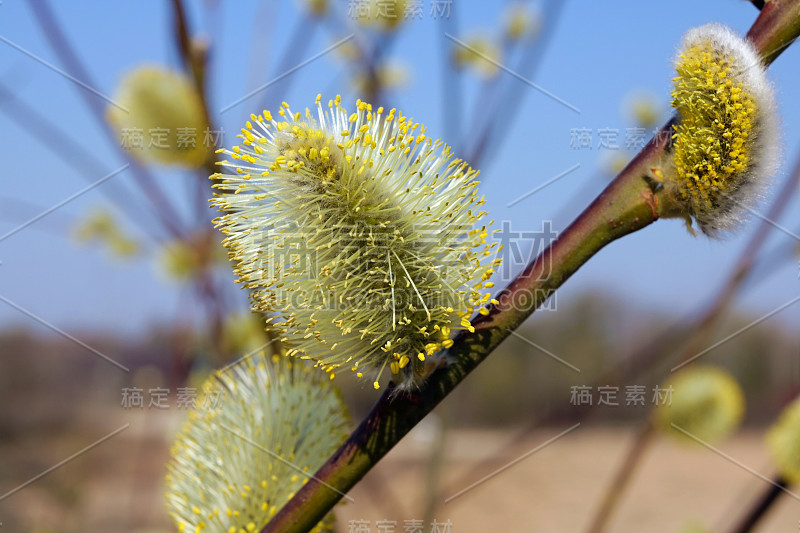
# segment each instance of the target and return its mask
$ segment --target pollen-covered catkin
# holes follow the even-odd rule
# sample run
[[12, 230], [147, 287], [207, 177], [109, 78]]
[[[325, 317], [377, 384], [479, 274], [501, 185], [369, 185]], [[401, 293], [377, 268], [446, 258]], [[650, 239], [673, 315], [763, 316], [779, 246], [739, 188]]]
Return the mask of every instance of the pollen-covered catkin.
[[678, 76], [673, 79], [672, 105], [677, 111], [679, 122], [675, 127], [669, 162], [664, 170], [664, 188], [668, 200], [680, 207], [673, 214], [693, 218], [704, 233], [714, 235], [717, 231], [734, 228], [764, 189], [776, 167], [779, 142], [775, 114], [774, 95], [758, 53], [749, 42], [722, 25], [710, 24], [689, 31], [685, 36], [675, 64]]
[[288, 354], [313, 360], [330, 373], [341, 367], [354, 371], [360, 377], [371, 376], [377, 389], [382, 371], [389, 370], [403, 387], [419, 384], [431, 367], [431, 357], [452, 344], [451, 331], [472, 329], [469, 316], [489, 302], [488, 280], [497, 265], [488, 228], [482, 224], [484, 199], [477, 194], [476, 172], [460, 159], [454, 159], [448, 146], [425, 135], [425, 128], [393, 109], [387, 113], [359, 100], [354, 113], [347, 113], [338, 97], [325, 105], [317, 97], [317, 112], [294, 113], [285, 102], [275, 117], [268, 111], [251, 116], [240, 136], [242, 143], [225, 152], [230, 159], [221, 163], [228, 172], [215, 174], [217, 194], [213, 202], [224, 214], [215, 221], [227, 237], [224, 241], [241, 283], [250, 290], [253, 310], [264, 313], [289, 345]]

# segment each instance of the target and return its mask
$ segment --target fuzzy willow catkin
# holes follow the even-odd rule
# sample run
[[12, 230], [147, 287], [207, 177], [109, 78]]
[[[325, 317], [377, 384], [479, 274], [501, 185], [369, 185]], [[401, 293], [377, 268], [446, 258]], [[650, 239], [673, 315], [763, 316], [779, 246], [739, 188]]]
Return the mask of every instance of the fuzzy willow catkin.
[[671, 214], [695, 219], [703, 232], [712, 236], [718, 231], [734, 228], [767, 185], [777, 164], [779, 140], [773, 92], [762, 63], [753, 45], [723, 25], [708, 24], [689, 31], [685, 36], [675, 66], [678, 74], [673, 80], [672, 103], [680, 120], [676, 126], [668, 162], [662, 172], [658, 168], [656, 175], [664, 184], [667, 199], [678, 208]]
[[204, 165], [212, 153], [209, 143], [204, 142], [207, 126], [201, 96], [190, 79], [182, 73], [157, 65], [145, 65], [127, 72], [113, 96], [118, 105], [109, 105], [106, 115], [110, 125], [119, 133], [121, 145], [133, 156], [145, 163], [157, 163], [182, 166], [188, 168], [198, 168]]
[[485, 290], [500, 259], [493, 259], [495, 245], [486, 226], [482, 224], [484, 199], [477, 194], [476, 172], [460, 159], [454, 159], [448, 146], [425, 135], [425, 128], [393, 109], [389, 112], [358, 100], [355, 113], [345, 111], [338, 96], [324, 105], [318, 95], [316, 112], [293, 112], [285, 102], [275, 117], [268, 111], [252, 116], [240, 133], [241, 144], [224, 151], [230, 159], [220, 163], [228, 172], [215, 174], [217, 194], [212, 201], [223, 213], [217, 220], [240, 282], [250, 290], [253, 310], [264, 313], [290, 347], [289, 354], [313, 360], [331, 374], [339, 367], [349, 368], [360, 377], [371, 375], [378, 389], [381, 373], [388, 368], [402, 387], [417, 385], [436, 363], [434, 356], [452, 344], [451, 331], [458, 329], [473, 330], [468, 318], [477, 310], [484, 313], [491, 296]]
[[796, 400], [785, 408], [777, 422], [772, 425], [767, 434], [767, 444], [781, 474], [791, 483], [800, 483], [800, 400]]
[[[203, 386], [203, 397], [216, 396], [213, 408], [202, 407], [192, 411], [172, 447], [167, 479], [167, 507], [179, 531], [190, 533], [250, 533], [260, 530], [309, 478], [346, 437], [348, 416], [339, 394], [322, 372], [287, 358], [270, 361], [261, 353], [215, 373]], [[335, 519], [330, 514], [313, 531], [329, 531]]]
[[[696, 439], [709, 442], [719, 441], [731, 434], [740, 424], [744, 414], [745, 404], [744, 395], [737, 381], [728, 372], [716, 367], [706, 366], [688, 368], [678, 373], [668, 382], [666, 390], [671, 390], [671, 401], [666, 405], [658, 405], [655, 411], [656, 422], [663, 431], [685, 442], [692, 442]], [[672, 424], [679, 427], [679, 431], [674, 430]]]

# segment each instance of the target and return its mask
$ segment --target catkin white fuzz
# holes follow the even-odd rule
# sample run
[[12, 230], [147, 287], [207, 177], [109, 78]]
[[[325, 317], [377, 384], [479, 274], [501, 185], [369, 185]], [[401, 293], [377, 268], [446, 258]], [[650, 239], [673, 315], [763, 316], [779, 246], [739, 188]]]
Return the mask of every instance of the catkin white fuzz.
[[689, 31], [684, 38], [675, 64], [678, 76], [673, 79], [674, 85], [672, 105], [677, 111], [680, 121], [675, 128], [669, 164], [665, 170], [664, 187], [670, 199], [682, 207], [683, 216], [694, 218], [703, 232], [713, 237], [718, 231], [734, 229], [760, 197], [776, 168], [779, 156], [779, 138], [775, 108], [775, 98], [762, 61], [752, 44], [728, 28], [718, 24], [708, 24]]

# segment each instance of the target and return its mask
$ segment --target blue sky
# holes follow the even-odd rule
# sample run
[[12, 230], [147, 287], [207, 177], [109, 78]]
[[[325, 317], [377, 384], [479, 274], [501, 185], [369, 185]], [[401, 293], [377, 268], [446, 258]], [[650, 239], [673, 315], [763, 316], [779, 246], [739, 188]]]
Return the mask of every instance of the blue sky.
[[[480, 167], [489, 210], [496, 220], [509, 220], [514, 229], [536, 230], [543, 220], [554, 219], [557, 229], [580, 212], [587, 200], [573, 201], [582, 189], [600, 191], [606, 179], [601, 172], [609, 152], [597, 149], [597, 129], [618, 128], [623, 143], [625, 129], [634, 125], [622, 106], [627, 96], [640, 90], [655, 94], [667, 119], [673, 55], [683, 33], [692, 27], [716, 20], [744, 34], [758, 12], [745, 0], [676, 0], [669, 2], [567, 1], [534, 82], [579, 110], [580, 114], [526, 84], [519, 101], [506, 102], [499, 112], [503, 120], [514, 117], [504, 146]], [[102, 251], [78, 247], [68, 238], [70, 221], [106, 201], [100, 190], [92, 190], [0, 243], [0, 295], [68, 331], [111, 329], [132, 334], [186, 312], [180, 288], [160, 277], [150, 259], [121, 264], [110, 261]], [[679, 314], [697, 307], [722, 282], [756, 224], [754, 220], [740, 233], [721, 242], [689, 236], [680, 221], [659, 222], [606, 248], [561, 289], [557, 298], [571, 298], [589, 288], [617, 294], [641, 306]], [[171, 41], [169, 13], [165, 2], [85, 2], [80, 5], [54, 2], [56, 15], [91, 73], [97, 91], [110, 96], [127, 70], [146, 62], [174, 66], [179, 63]], [[192, 11], [193, 24], [212, 41], [212, 110], [216, 112], [280, 73], [277, 63], [297, 22], [300, 2], [264, 3], [245, 1], [221, 5], [210, 18]], [[45, 148], [61, 139], [43, 130], [35, 138], [0, 113], [0, 154], [4, 155], [0, 201], [0, 235], [77, 192], [104, 173], [83, 177]], [[5, 42], [0, 42], [0, 80], [21, 100], [45, 114], [112, 172], [124, 163], [88, 111], [79, 92], [84, 89]], [[410, 85], [390, 95], [392, 105], [425, 124], [433, 137], [445, 137], [441, 105], [441, 24], [429, 15], [431, 0], [423, 0], [424, 18], [406, 25], [394, 45], [392, 57], [410, 69]], [[777, 91], [785, 145], [780, 180], [800, 149], [800, 110], [792, 97], [800, 83], [798, 47], [792, 46], [769, 71]], [[312, 104], [315, 94], [350, 94], [342, 61], [329, 54], [296, 71], [288, 99], [297, 109]], [[25, 1], [7, 0], [0, 3], [0, 36], [45, 61], [61, 67]], [[755, 314], [765, 314], [800, 294], [797, 258], [745, 293], [738, 305]], [[453, 0], [451, 7], [457, 17], [459, 39], [478, 33], [497, 34], [502, 19], [503, 3]], [[186, 174], [160, 168], [155, 175], [173, 200], [188, 210]], [[330, 46], [338, 38], [322, 27], [309, 34], [305, 60]], [[218, 116], [227, 133], [235, 131], [241, 118], [252, 111], [249, 100]], [[0, 301], [0, 327], [15, 324], [40, 327], [18, 311]], [[594, 131], [594, 150], [571, 148], [571, 132], [579, 127]], [[467, 126], [476, 103], [478, 79], [465, 76]], [[580, 168], [509, 208], [513, 200], [578, 164]], [[800, 231], [800, 211], [795, 198], [780, 224]], [[125, 172], [99, 187], [131, 187], [131, 172]], [[800, 304], [775, 317], [788, 322], [800, 318]], [[775, 230], [769, 243], [789, 243], [793, 238]], [[142, 206], [142, 198], [131, 192], [129, 201]], [[335, 9], [347, 11], [348, 2], [337, 2]]]

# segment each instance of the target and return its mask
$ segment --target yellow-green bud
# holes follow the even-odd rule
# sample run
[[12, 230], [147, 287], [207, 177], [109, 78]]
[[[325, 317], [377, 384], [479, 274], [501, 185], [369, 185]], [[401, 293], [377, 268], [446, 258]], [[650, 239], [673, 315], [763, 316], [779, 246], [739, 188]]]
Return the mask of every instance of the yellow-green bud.
[[[672, 387], [671, 402], [666, 405], [657, 404], [655, 414], [657, 423], [662, 430], [685, 441], [697, 439], [706, 442], [712, 442], [720, 440], [732, 433], [739, 425], [743, 416], [745, 403], [743, 394], [737, 382], [727, 371], [714, 367], [692, 367], [681, 371], [664, 386], [668, 389]], [[672, 428], [673, 423], [678, 429]]]
[[329, 7], [329, 0], [302, 0], [305, 7], [313, 16], [320, 17], [324, 16], [328, 13]]
[[191, 168], [201, 167], [214, 151], [207, 141], [207, 124], [201, 99], [192, 82], [183, 74], [158, 66], [143, 66], [129, 72], [121, 82], [114, 96], [119, 106], [108, 106], [107, 117], [110, 123], [117, 131], [122, 145], [135, 157], [143, 161], [179, 165]]
[[498, 43], [492, 39], [482, 36], [476, 36], [465, 40], [464, 44], [458, 43], [454, 43], [454, 53], [453, 58], [456, 65], [462, 68], [469, 68], [482, 77], [491, 78], [495, 76], [499, 73], [499, 66], [502, 62], [502, 52]]
[[[386, 62], [381, 64], [376, 68], [374, 73], [375, 81], [380, 88], [384, 90], [393, 90], [398, 89], [407, 84], [411, 76], [408, 68], [404, 64]], [[362, 74], [357, 76], [353, 80], [353, 84], [357, 91], [362, 94], [367, 94], [370, 89], [370, 83], [374, 83], [366, 75]]]
[[661, 114], [658, 101], [652, 94], [645, 92], [638, 92], [629, 96], [626, 100], [626, 111], [639, 127], [649, 129], [656, 126]]
[[531, 7], [527, 3], [515, 2], [509, 5], [504, 16], [504, 24], [505, 34], [509, 40], [514, 40], [532, 38], [539, 32], [541, 25], [541, 17], [539, 13], [531, 10]]
[[800, 400], [795, 400], [784, 410], [779, 419], [770, 429], [767, 435], [767, 444], [781, 474], [791, 483], [800, 483]]
[[129, 259], [138, 255], [141, 251], [139, 242], [125, 233], [119, 226], [112, 214], [104, 210], [96, 210], [80, 220], [74, 229], [73, 233], [77, 241], [82, 244], [98, 243], [106, 246], [114, 257], [122, 259]]
[[258, 315], [246, 311], [242, 312], [233, 313], [226, 317], [223, 323], [221, 338], [221, 344], [225, 353], [229, 354], [240, 353], [248, 353], [261, 348], [268, 342], [268, 338], [264, 326], [263, 322]]
[[364, 8], [358, 9], [358, 22], [366, 26], [371, 26], [376, 27], [385, 31], [390, 31], [394, 30], [407, 18], [406, 11], [408, 4], [408, 0], [364, 0], [366, 3]]
[[164, 244], [158, 256], [159, 267], [168, 279], [183, 282], [190, 281], [202, 273], [211, 269], [219, 262], [226, 262], [225, 249], [214, 239], [209, 238], [209, 233], [201, 231], [184, 238], [175, 239]]

